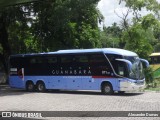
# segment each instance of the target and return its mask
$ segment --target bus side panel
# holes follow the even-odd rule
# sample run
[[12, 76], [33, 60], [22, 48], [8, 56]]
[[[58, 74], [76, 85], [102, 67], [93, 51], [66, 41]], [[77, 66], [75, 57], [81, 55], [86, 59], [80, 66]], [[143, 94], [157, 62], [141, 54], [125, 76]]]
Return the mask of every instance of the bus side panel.
[[91, 77], [93, 76], [85, 76], [83, 77], [82, 78], [82, 87], [83, 85], [82, 89], [85, 90], [99, 90], [99, 86], [98, 82], [101, 82], [99, 81], [93, 80], [95, 79]]
[[63, 76], [51, 76], [47, 78], [48, 80], [48, 84], [45, 86], [49, 86], [45, 88], [49, 89], [66, 89], [66, 84], [67, 84], [65, 80], [64, 78], [63, 80]]
[[101, 90], [101, 86], [102, 82], [107, 82], [111, 83], [112, 86], [114, 91], [119, 91], [120, 90], [120, 86], [119, 82], [117, 78], [93, 78], [90, 76], [84, 76], [86, 77], [82, 77], [82, 87], [79, 89], [86, 90]]
[[20, 76], [10, 76], [9, 79], [9, 83], [10, 87], [19, 88], [25, 88], [24, 80], [20, 78], [18, 77]]
[[36, 86], [37, 81], [40, 80], [44, 82], [46, 87], [46, 89], [60, 89], [77, 90], [101, 90], [101, 86], [102, 82], [108, 81], [109, 82], [112, 84], [114, 92], [115, 91], [119, 91], [120, 89], [120, 85], [118, 80], [116, 79], [118, 78], [93, 78], [90, 76], [81, 76], [77, 77], [73, 76], [46, 76], [48, 77], [42, 76], [25, 76], [25, 80], [23, 80], [17, 76], [10, 76], [10, 80], [9, 82], [11, 87], [20, 88], [26, 89], [25, 88], [25, 83], [29, 80], [33, 81], [33, 82]]
[[76, 90], [82, 89], [82, 83], [81, 76], [65, 76], [62, 78], [66, 81], [66, 85], [67, 89]]
[[101, 90], [101, 85], [103, 82], [107, 82], [111, 83], [112, 86], [114, 91], [119, 91], [120, 90], [119, 86], [119, 82], [118, 82], [117, 78], [92, 78], [91, 83], [88, 83], [88, 87], [85, 88], [87, 89], [88, 88], [92, 90]]

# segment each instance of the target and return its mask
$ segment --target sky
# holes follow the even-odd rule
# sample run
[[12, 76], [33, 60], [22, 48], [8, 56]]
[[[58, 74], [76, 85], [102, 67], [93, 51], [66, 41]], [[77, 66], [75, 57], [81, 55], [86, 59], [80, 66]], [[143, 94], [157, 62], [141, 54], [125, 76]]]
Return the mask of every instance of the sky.
[[[127, 11], [127, 8], [126, 8], [124, 3], [123, 2], [120, 6], [119, 4], [119, 0], [101, 0], [98, 4], [97, 8], [98, 6], [98, 8], [101, 12], [105, 19], [104, 22], [105, 26], [110, 26], [115, 22], [119, 24], [120, 24], [121, 18], [120, 18], [115, 14], [117, 14], [122, 17], [124, 12], [124, 15]], [[142, 16], [143, 15], [149, 14], [148, 13], [144, 8], [141, 12]], [[131, 19], [133, 17], [131, 12], [128, 17], [128, 19]], [[156, 0], [159, 1], [160, 3], [160, 0]]]

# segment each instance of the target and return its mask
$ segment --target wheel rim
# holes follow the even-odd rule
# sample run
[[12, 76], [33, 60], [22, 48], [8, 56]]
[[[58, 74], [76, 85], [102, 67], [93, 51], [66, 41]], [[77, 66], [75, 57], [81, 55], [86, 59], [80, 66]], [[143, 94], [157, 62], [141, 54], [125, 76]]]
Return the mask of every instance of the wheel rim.
[[107, 93], [110, 93], [111, 89], [110, 86], [105, 86], [104, 90], [106, 94]]
[[38, 90], [41, 91], [45, 90], [44, 89], [44, 85], [43, 84], [39, 84], [38, 86]]
[[31, 84], [28, 84], [28, 90], [33, 90], [33, 84], [29, 83]]

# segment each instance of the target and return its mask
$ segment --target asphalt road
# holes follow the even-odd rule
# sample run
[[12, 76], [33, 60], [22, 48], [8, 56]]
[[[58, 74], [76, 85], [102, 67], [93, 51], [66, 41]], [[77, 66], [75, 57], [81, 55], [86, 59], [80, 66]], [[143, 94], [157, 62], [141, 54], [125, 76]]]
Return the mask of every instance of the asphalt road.
[[[48, 91], [44, 93], [40, 93], [34, 92], [31, 93], [24, 90], [15, 89], [9, 88], [9, 86], [4, 85], [0, 85], [0, 111], [107, 111], [147, 111], [159, 111], [159, 117], [110, 117], [112, 118], [106, 117], [93, 117], [81, 116], [77, 118], [73, 117], [69, 117], [65, 118], [66, 117], [46, 118], [35, 118], [38, 119], [77, 119], [91, 119], [89, 120], [96, 119], [105, 119], [103, 120], [109, 119], [114, 120], [118, 119], [127, 120], [160, 120], [160, 92], [148, 92], [130, 93], [126, 93], [122, 95], [117, 94], [111, 95], [103, 95], [98, 91]], [[62, 116], [66, 116], [64, 115], [62, 114]], [[9, 119], [11, 118], [7, 118], [5, 119]], [[11, 119], [15, 119], [17, 118], [13, 118]]]

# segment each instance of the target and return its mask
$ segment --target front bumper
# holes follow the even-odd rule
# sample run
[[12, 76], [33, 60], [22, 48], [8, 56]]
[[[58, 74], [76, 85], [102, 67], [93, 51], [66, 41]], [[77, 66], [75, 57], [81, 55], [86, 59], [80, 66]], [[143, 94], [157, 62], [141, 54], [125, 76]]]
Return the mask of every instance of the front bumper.
[[144, 89], [145, 87], [145, 82], [144, 82], [140, 84], [132, 82], [127, 81], [123, 81], [121, 82], [120, 83], [120, 91], [139, 91]]

